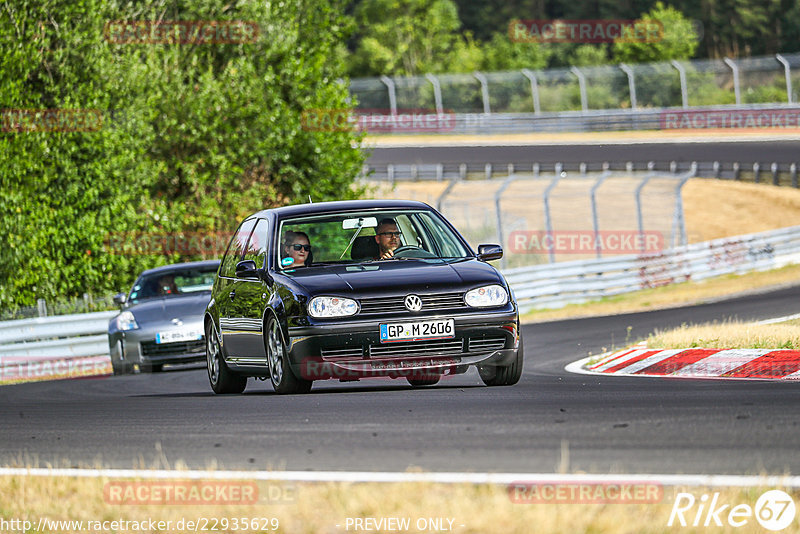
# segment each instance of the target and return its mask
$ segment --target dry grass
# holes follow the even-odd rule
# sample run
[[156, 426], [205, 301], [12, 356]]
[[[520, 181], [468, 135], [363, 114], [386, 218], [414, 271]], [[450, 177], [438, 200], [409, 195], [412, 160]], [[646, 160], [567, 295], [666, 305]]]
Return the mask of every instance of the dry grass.
[[728, 237], [792, 226], [800, 225], [800, 190], [761, 184], [724, 181], [709, 179], [694, 179], [687, 182], [683, 191], [683, 198], [687, 230], [692, 242], [705, 241], [718, 238]]
[[[108, 521], [116, 520], [139, 521], [145, 520], [172, 521], [172, 532], [179, 520], [235, 518], [278, 518], [278, 532], [303, 533], [337, 533], [355, 530], [352, 525], [347, 529], [348, 518], [408, 518], [412, 526], [408, 532], [419, 532], [415, 525], [420, 519], [437, 518], [452, 519], [453, 531], [460, 533], [524, 533], [535, 532], [657, 533], [669, 530], [667, 524], [678, 491], [688, 491], [698, 498], [705, 493], [720, 492], [719, 502], [754, 505], [764, 489], [748, 489], [664, 488], [663, 499], [655, 504], [517, 504], [511, 501], [505, 487], [500, 485], [451, 485], [428, 483], [369, 484], [323, 483], [286, 484], [258, 482], [260, 491], [264, 491], [267, 485], [292, 497], [279, 502], [238, 505], [127, 505], [109, 504], [104, 499], [104, 486], [112, 479], [0, 476], [0, 517], [5, 519], [24, 518], [37, 522], [42, 516], [54, 520]], [[758, 523], [752, 518], [744, 528], [713, 527], [715, 532], [760, 532]], [[673, 526], [684, 532], [706, 532], [708, 527], [684, 528]], [[227, 529], [219, 526], [217, 532], [237, 532], [229, 522]], [[797, 521], [784, 532], [798, 532]], [[127, 532], [158, 532], [149, 528]], [[76, 529], [64, 529], [57, 532], [80, 532]], [[685, 515], [691, 523], [695, 514]], [[246, 532], [270, 532], [259, 529]]]
[[537, 322], [577, 317], [611, 315], [646, 311], [693, 304], [699, 304], [721, 298], [747, 292], [783, 287], [797, 283], [800, 278], [800, 265], [792, 265], [768, 271], [750, 273], [742, 275], [727, 275], [699, 282], [689, 282], [638, 291], [583, 304], [569, 305], [559, 309], [532, 311], [523, 316], [523, 322]]
[[676, 329], [661, 331], [657, 330], [648, 337], [647, 344], [649, 348], [706, 348], [800, 349], [800, 322], [796, 321], [765, 325], [751, 322], [733, 321], [726, 322], [695, 325], [683, 325]]

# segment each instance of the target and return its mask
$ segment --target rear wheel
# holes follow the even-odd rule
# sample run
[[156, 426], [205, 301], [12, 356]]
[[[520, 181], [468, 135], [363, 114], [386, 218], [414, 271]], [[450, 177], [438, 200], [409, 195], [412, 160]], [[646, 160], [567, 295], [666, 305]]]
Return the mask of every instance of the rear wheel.
[[220, 344], [216, 331], [212, 324], [209, 322], [206, 328], [205, 336], [206, 342], [206, 353], [207, 367], [210, 384], [213, 391], [217, 394], [235, 394], [244, 392], [247, 382], [247, 378], [231, 371], [224, 361]]
[[510, 365], [502, 367], [496, 366], [478, 366], [479, 374], [485, 385], [490, 386], [504, 386], [513, 385], [517, 383], [521, 377], [523, 364], [523, 339], [520, 337], [517, 355], [513, 363]]
[[280, 327], [276, 319], [272, 317], [268, 320], [266, 341], [267, 363], [269, 368], [270, 380], [276, 393], [283, 394], [302, 393], [306, 393], [310, 391], [312, 385], [312, 381], [296, 377], [291, 370], [286, 349]]

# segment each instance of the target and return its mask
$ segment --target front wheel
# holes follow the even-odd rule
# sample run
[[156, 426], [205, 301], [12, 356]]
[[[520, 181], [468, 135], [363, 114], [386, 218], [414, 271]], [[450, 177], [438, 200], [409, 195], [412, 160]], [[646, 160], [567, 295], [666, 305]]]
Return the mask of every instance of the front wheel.
[[216, 331], [212, 324], [209, 322], [205, 330], [207, 367], [210, 384], [213, 391], [217, 394], [236, 394], [241, 393], [245, 390], [247, 383], [247, 377], [232, 372], [227, 366], [222, 355], [222, 351]]
[[272, 317], [268, 320], [267, 331], [266, 348], [270, 379], [275, 392], [281, 394], [306, 393], [310, 391], [312, 385], [312, 381], [296, 377], [291, 370], [287, 353], [280, 327], [276, 319]]
[[521, 377], [523, 364], [523, 341], [520, 336], [518, 351], [517, 355], [512, 364], [504, 367], [494, 366], [478, 366], [479, 374], [485, 385], [490, 386], [507, 386], [516, 384]]

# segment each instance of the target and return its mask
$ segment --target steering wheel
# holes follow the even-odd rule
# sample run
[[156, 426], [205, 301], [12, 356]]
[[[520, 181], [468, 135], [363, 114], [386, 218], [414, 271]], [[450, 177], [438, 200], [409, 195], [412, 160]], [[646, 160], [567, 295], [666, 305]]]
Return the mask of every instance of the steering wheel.
[[393, 257], [400, 258], [435, 258], [436, 255], [420, 247], [412, 245], [404, 245], [394, 250]]
[[393, 250], [393, 256], [397, 256], [398, 253], [402, 253], [415, 250], [419, 250], [419, 247], [412, 245], [404, 245], [397, 248]]

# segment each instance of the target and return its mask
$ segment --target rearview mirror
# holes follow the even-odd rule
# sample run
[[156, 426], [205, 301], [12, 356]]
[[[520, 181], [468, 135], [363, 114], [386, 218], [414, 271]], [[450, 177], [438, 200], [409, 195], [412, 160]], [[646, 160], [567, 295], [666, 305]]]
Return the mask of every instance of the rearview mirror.
[[235, 274], [237, 278], [259, 278], [255, 261], [251, 260], [244, 260], [237, 263], [235, 270]]
[[356, 218], [346, 219], [342, 222], [342, 226], [344, 230], [353, 229], [367, 227], [377, 227], [377, 219], [374, 217], [362, 217], [360, 218]]
[[501, 259], [503, 255], [503, 250], [500, 245], [492, 244], [482, 244], [478, 246], [478, 250], [477, 259], [486, 262]]

